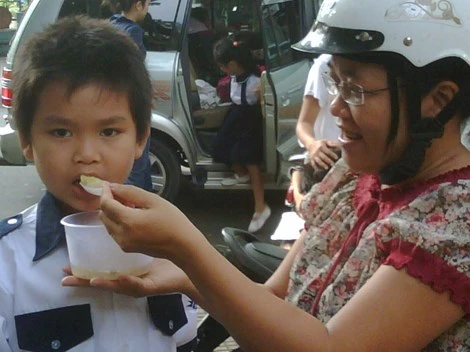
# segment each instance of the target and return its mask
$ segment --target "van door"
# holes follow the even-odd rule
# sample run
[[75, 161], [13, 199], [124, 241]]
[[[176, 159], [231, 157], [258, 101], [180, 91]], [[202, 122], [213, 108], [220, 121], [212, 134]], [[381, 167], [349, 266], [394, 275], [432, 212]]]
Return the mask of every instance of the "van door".
[[291, 45], [297, 42], [304, 35], [306, 24], [310, 20], [303, 17], [305, 5], [302, 0], [261, 0], [261, 11], [264, 40], [265, 44], [265, 57], [267, 69], [262, 76], [261, 86], [263, 101], [263, 114], [265, 121], [265, 164], [267, 175], [274, 175], [274, 180], [279, 184], [283, 182], [287, 174], [288, 160], [289, 156], [299, 151], [295, 128], [303, 97], [304, 88], [311, 62], [305, 55], [292, 49]]

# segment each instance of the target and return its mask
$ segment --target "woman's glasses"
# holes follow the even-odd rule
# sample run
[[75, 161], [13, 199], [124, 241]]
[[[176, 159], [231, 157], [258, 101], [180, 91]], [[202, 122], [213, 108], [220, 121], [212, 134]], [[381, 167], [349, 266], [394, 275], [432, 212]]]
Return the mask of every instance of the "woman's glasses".
[[359, 106], [364, 104], [365, 100], [365, 94], [376, 94], [379, 92], [389, 90], [389, 88], [384, 88], [372, 90], [365, 90], [361, 85], [348, 82], [336, 82], [329, 74], [323, 73], [322, 77], [327, 90], [330, 95], [335, 97], [339, 94], [343, 100], [347, 103], [351, 105]]

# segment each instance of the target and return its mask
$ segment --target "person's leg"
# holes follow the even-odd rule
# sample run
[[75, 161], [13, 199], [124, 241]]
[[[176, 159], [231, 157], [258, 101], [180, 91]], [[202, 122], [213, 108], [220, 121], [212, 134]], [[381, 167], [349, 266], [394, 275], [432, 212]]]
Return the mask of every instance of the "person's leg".
[[255, 213], [260, 213], [264, 210], [265, 206], [264, 193], [264, 181], [262, 173], [259, 165], [246, 165], [246, 169], [247, 169], [250, 176], [255, 207]]
[[251, 179], [251, 183], [255, 206], [255, 210], [251, 221], [248, 228], [248, 231], [255, 232], [261, 229], [271, 214], [271, 211], [269, 207], [265, 202], [264, 193], [264, 181], [262, 173], [259, 165], [251, 164], [246, 166]]
[[235, 173], [236, 174], [241, 177], [247, 175], [249, 172], [247, 168], [243, 165], [241, 164], [235, 163], [232, 165], [232, 169]]

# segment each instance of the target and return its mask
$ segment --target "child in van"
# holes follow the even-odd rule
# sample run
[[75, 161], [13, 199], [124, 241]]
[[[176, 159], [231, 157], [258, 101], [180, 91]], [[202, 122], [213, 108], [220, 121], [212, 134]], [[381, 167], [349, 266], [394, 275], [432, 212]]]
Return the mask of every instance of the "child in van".
[[[110, 23], [117, 28], [128, 34], [133, 40], [145, 58], [146, 54], [146, 49], [144, 45], [144, 30], [139, 23], [143, 22], [148, 12], [150, 0], [109, 0], [111, 7], [121, 13], [113, 15], [110, 19]], [[151, 166], [149, 157], [150, 149], [150, 138], [148, 138], [146, 144], [143, 154], [140, 158], [135, 161], [127, 182], [140, 187], [148, 191], [152, 191]]]
[[217, 42], [214, 46], [214, 59], [223, 72], [231, 76], [230, 95], [232, 104], [215, 139], [213, 154], [214, 161], [230, 164], [234, 172], [233, 176], [222, 180], [222, 185], [231, 186], [241, 183], [251, 182], [255, 206], [254, 214], [248, 228], [249, 232], [255, 232], [261, 229], [271, 214], [270, 207], [265, 203], [264, 194], [264, 182], [260, 166], [263, 161], [263, 136], [261, 107], [259, 99], [260, 72], [249, 48], [245, 43], [225, 38]]
[[82, 17], [64, 19], [48, 27], [29, 41], [14, 66], [14, 114], [24, 155], [34, 163], [47, 192], [40, 201], [20, 214], [0, 222], [0, 351], [67, 351], [161, 351], [176, 352], [193, 351], [195, 346], [197, 312], [194, 304], [186, 296], [179, 294], [141, 298], [128, 297], [113, 293], [83, 288], [62, 287], [63, 268], [70, 266], [61, 218], [72, 213], [97, 210], [100, 198], [86, 193], [79, 183], [80, 175], [95, 176], [108, 181], [121, 183], [125, 181], [135, 160], [141, 156], [149, 133], [152, 101], [151, 83], [140, 52], [128, 37], [105, 22]]

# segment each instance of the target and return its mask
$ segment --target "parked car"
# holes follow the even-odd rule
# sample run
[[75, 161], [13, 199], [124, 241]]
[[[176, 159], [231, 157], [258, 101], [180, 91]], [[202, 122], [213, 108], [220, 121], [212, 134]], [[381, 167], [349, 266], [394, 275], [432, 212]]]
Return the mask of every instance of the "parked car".
[[[180, 189], [183, 178], [190, 178], [193, 183], [209, 189], [222, 189], [220, 181], [232, 173], [226, 165], [214, 163], [211, 156], [212, 139], [220, 126], [227, 108], [226, 104], [208, 103], [201, 99], [195, 80], [202, 79], [213, 84], [220, 78], [218, 68], [211, 71], [214, 77], [203, 76], [191, 49], [190, 30], [191, 14], [196, 8], [204, 6], [209, 15], [208, 27], [212, 27], [214, 38], [238, 33], [253, 38], [251, 44], [265, 70], [262, 75], [261, 94], [264, 118], [264, 169], [266, 177], [265, 189], [277, 189], [287, 187], [288, 157], [299, 150], [295, 133], [295, 125], [303, 96], [304, 85], [312, 59], [294, 50], [290, 47], [304, 35], [312, 23], [321, 0], [161, 0], [151, 2], [148, 19], [145, 24], [145, 43], [147, 50], [146, 62], [154, 88], [155, 104], [152, 115], [151, 153], [153, 189], [168, 200], [174, 200]], [[0, 156], [9, 163], [24, 166], [27, 162], [23, 157], [19, 148], [13, 117], [10, 109], [14, 93], [12, 89], [12, 71], [19, 48], [30, 36], [44, 27], [62, 17], [81, 14], [99, 18], [101, 0], [33, 0], [12, 42], [2, 73], [2, 105], [7, 108], [6, 125], [0, 128]], [[237, 185], [226, 189], [238, 189], [250, 187], [249, 185]]]

